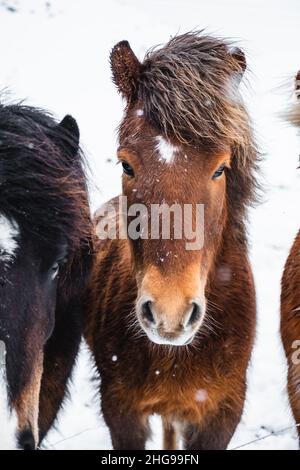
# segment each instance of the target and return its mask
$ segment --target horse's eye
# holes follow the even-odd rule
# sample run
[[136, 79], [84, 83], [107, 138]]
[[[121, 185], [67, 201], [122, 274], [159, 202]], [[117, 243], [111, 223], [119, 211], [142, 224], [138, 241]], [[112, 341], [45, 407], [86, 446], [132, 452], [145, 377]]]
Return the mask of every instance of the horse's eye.
[[213, 179], [217, 179], [222, 176], [223, 173], [225, 168], [225, 167], [224, 163], [223, 166], [222, 164], [214, 174], [212, 178]]
[[61, 265], [57, 262], [55, 263], [54, 263], [50, 270], [51, 280], [55, 280], [57, 277], [59, 272], [60, 266]]
[[57, 277], [59, 273], [61, 267], [67, 262], [67, 258], [62, 258], [64, 259], [59, 260], [53, 264], [51, 268], [50, 267], [50, 272], [51, 280], [55, 280]]
[[134, 177], [134, 172], [132, 168], [127, 162], [123, 161], [122, 160], [122, 165], [124, 173], [128, 176], [133, 177]]

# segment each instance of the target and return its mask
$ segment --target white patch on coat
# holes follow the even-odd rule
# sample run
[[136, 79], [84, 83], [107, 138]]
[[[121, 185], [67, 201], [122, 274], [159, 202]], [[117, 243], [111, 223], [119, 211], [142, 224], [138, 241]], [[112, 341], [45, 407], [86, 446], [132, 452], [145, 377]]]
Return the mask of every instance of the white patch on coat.
[[164, 137], [160, 136], [159, 136], [155, 138], [156, 142], [156, 149], [159, 153], [160, 161], [163, 161], [169, 164], [173, 163], [174, 158], [176, 153], [178, 152], [178, 148], [169, 143]]
[[142, 117], [144, 113], [143, 109], [138, 109], [136, 112], [136, 113], [138, 117]]
[[5, 357], [2, 353], [0, 356], [0, 416], [0, 450], [15, 450], [17, 447], [16, 439], [17, 425], [17, 417], [15, 411], [10, 412], [8, 404], [7, 386], [5, 368], [5, 364], [2, 362]]
[[0, 214], [0, 260], [7, 262], [11, 261], [14, 257], [18, 246], [17, 238], [19, 234], [19, 229], [18, 225], [14, 220], [10, 220], [5, 216]]

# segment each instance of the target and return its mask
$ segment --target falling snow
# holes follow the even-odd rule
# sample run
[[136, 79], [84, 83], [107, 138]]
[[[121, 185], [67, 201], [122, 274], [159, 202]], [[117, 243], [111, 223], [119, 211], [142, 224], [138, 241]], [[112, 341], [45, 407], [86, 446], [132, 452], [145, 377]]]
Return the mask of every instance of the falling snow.
[[[123, 115], [123, 104], [112, 83], [108, 57], [111, 49], [119, 40], [128, 39], [140, 58], [152, 45], [164, 43], [175, 33], [207, 27], [220, 35], [240, 39], [247, 52], [249, 67], [254, 73], [248, 77], [254, 91], [244, 92], [257, 129], [264, 154], [262, 169], [266, 186], [262, 205], [250, 211], [249, 235], [251, 243], [250, 255], [257, 287], [258, 321], [257, 339], [248, 376], [247, 399], [242, 419], [230, 444], [230, 449], [294, 424], [288, 405], [286, 389], [286, 365], [279, 338], [279, 311], [280, 279], [284, 263], [293, 240], [299, 228], [298, 209], [300, 174], [296, 172], [300, 144], [294, 129], [282, 124], [277, 117], [289, 102], [290, 92], [277, 91], [280, 84], [287, 79], [291, 81], [300, 66], [299, 55], [295, 45], [299, 44], [299, 0], [243, 0], [201, 2], [190, 0], [190, 8], [183, 8], [183, 0], [167, 0], [159, 3], [159, 22], [153, 2], [135, 2], [131, 0], [112, 0], [104, 4], [96, 0], [70, 2], [66, 0], [51, 0], [50, 12], [40, 0], [32, 0], [13, 2], [6, 0], [5, 4], [14, 6], [14, 13], [0, 2], [0, 40], [5, 45], [9, 37], [9, 53], [4, 49], [1, 58], [0, 89], [10, 88], [15, 99], [29, 98], [26, 103], [48, 108], [61, 118], [68, 113], [73, 114], [80, 124], [82, 143], [86, 150], [94, 176], [90, 184], [93, 210], [119, 193], [121, 188], [120, 167], [106, 161], [108, 154], [114, 162], [117, 148], [115, 130]], [[70, 388], [70, 397], [59, 417], [56, 428], [51, 431], [45, 445], [55, 449], [111, 449], [111, 442], [107, 428], [99, 413], [100, 407], [92, 365], [88, 350], [83, 346]], [[278, 435], [274, 433], [268, 438], [245, 447], [245, 449], [297, 449], [296, 433], [292, 429]], [[148, 443], [148, 448], [161, 449], [162, 431], [160, 420], [155, 416], [151, 421], [154, 439]], [[0, 425], [0, 441], [9, 447], [7, 427]], [[235, 282], [233, 273], [229, 282]]]
[[207, 391], [203, 389], [199, 389], [199, 391], [198, 389], [195, 395], [195, 400], [199, 402], [203, 402], [207, 400], [208, 396], [208, 395]]

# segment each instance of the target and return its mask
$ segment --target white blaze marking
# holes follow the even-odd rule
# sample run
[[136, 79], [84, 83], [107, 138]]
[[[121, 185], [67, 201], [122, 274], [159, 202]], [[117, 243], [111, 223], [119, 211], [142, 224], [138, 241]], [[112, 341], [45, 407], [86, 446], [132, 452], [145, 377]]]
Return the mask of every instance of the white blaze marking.
[[18, 246], [17, 240], [16, 239], [19, 234], [19, 229], [17, 224], [15, 221], [11, 221], [5, 216], [0, 214], [0, 260], [9, 261], [13, 259]]
[[161, 136], [159, 136], [155, 138], [156, 142], [156, 148], [160, 155], [160, 160], [164, 161], [169, 164], [173, 162], [174, 158], [175, 155], [178, 150], [179, 149], [168, 142], [168, 141]]

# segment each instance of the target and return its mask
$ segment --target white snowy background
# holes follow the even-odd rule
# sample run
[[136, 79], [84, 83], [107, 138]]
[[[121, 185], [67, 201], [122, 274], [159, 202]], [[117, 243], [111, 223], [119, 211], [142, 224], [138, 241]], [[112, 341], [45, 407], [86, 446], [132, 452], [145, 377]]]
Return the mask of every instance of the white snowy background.
[[[252, 90], [245, 93], [265, 157], [262, 167], [265, 191], [262, 204], [250, 213], [249, 235], [251, 243], [251, 255], [257, 287], [258, 309], [258, 327], [256, 344], [249, 373], [249, 385], [244, 415], [229, 447], [236, 448], [256, 439], [272, 435], [242, 448], [249, 449], [296, 449], [297, 445], [295, 429], [277, 432], [294, 425], [287, 400], [286, 387], [286, 366], [278, 332], [279, 316], [280, 278], [285, 260], [299, 226], [298, 208], [300, 175], [296, 170], [300, 145], [296, 132], [277, 117], [292, 101], [292, 78], [300, 66], [299, 43], [300, 0], [106, 0], [0, 0], [0, 89], [6, 88], [8, 99], [25, 99], [26, 103], [52, 110], [59, 119], [69, 112], [78, 120], [84, 146], [92, 169], [91, 196], [93, 208], [120, 191], [120, 170], [116, 165], [116, 128], [122, 116], [122, 103], [111, 81], [108, 58], [110, 50], [121, 39], [128, 39], [141, 60], [148, 47], [165, 42], [174, 34], [197, 28], [239, 40], [246, 52], [252, 73], [248, 76]], [[50, 449], [111, 449], [109, 433], [101, 417], [99, 401], [87, 351], [83, 346], [71, 388], [71, 398], [60, 415], [57, 428], [50, 433], [44, 445]], [[153, 438], [148, 448], [161, 449], [161, 426], [158, 417], [153, 417]], [[0, 443], [5, 435], [5, 427], [0, 422]]]

